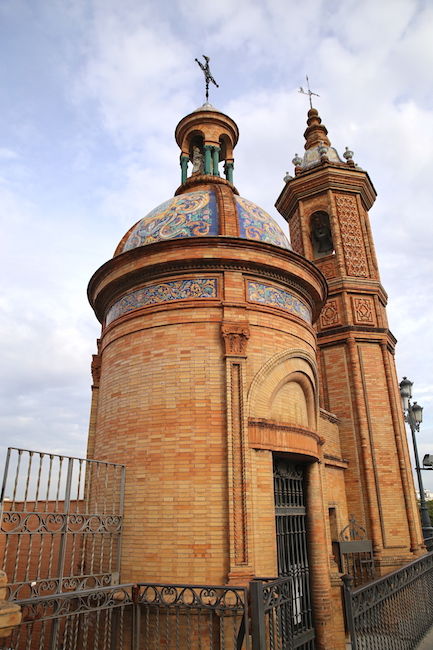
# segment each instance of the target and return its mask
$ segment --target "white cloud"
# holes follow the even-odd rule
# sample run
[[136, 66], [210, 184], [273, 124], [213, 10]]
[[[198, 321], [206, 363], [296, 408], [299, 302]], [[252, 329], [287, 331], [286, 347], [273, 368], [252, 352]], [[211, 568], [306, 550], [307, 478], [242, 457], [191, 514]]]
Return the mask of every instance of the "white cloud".
[[[38, 446], [58, 444], [60, 431], [67, 435], [64, 444], [83, 448], [89, 403], [89, 362], [99, 328], [85, 300], [85, 285], [92, 272], [108, 258], [129, 226], [173, 193], [179, 182], [178, 152], [172, 135], [177, 121], [203, 100], [203, 78], [193, 59], [207, 53], [220, 88], [212, 89], [211, 102], [234, 117], [240, 128], [240, 142], [236, 151], [235, 182], [240, 192], [275, 215], [273, 205], [295, 152], [302, 152], [307, 103], [296, 91], [308, 73], [333, 144], [342, 152], [346, 144], [355, 150], [355, 160], [368, 171], [380, 195], [371, 215], [383, 282], [390, 295], [390, 324], [400, 341], [397, 360], [427, 404], [431, 390], [432, 347], [430, 333], [432, 318], [431, 199], [433, 116], [433, 51], [431, 47], [433, 12], [432, 4], [414, 0], [357, 1], [308, 0], [304, 3], [270, 0], [148, 2], [105, 0], [56, 0], [48, 11], [42, 2], [2, 4], [4, 57], [8, 54], [13, 70], [3, 70], [4, 86], [12, 90], [0, 105], [0, 115], [9, 116], [0, 135], [0, 209], [5, 233], [2, 277], [7, 290], [1, 301], [3, 323], [2, 352], [7, 378], [4, 427], [26, 447], [26, 436]], [[433, 444], [431, 407], [425, 411], [424, 437]], [[34, 80], [32, 52], [43, 73]]]

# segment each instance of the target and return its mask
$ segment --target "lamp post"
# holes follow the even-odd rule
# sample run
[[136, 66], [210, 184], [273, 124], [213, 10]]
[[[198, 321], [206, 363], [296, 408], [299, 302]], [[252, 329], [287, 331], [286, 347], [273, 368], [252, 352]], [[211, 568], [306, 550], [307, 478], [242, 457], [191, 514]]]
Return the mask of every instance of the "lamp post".
[[411, 403], [412, 393], [412, 388], [413, 382], [404, 377], [400, 384], [400, 391], [404, 413], [405, 420], [409, 425], [411, 431], [415, 458], [415, 467], [417, 475], [420, 497], [420, 507], [422, 530], [425, 544], [428, 550], [433, 549], [433, 529], [426, 503], [420, 465], [416, 439], [416, 432], [419, 432], [422, 416], [423, 407], [415, 402]]

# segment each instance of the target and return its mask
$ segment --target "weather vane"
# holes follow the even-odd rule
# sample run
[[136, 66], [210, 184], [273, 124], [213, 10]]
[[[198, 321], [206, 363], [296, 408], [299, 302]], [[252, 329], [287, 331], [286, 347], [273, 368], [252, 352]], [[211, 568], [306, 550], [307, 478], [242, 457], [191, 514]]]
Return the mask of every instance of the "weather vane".
[[209, 57], [205, 55], [202, 55], [206, 63], [203, 63], [196, 58], [195, 60], [198, 64], [202, 70], [205, 76], [206, 88], [206, 102], [208, 102], [209, 96], [209, 82], [211, 82], [217, 87], [219, 87], [215, 80], [210, 71], [209, 64]]
[[306, 75], [307, 87], [308, 90], [304, 90], [302, 86], [300, 87], [298, 92], [309, 96], [310, 108], [313, 108], [311, 98], [313, 95], [319, 97], [321, 96], [315, 93], [310, 90], [308, 75]]

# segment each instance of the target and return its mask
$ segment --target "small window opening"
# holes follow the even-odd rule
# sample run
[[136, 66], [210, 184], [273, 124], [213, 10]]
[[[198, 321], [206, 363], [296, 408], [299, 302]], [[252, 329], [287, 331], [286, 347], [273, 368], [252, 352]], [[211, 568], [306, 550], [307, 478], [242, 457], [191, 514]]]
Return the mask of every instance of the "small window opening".
[[334, 253], [334, 248], [330, 223], [329, 216], [326, 212], [318, 211], [311, 216], [311, 236], [313, 247], [314, 258], [319, 258]]

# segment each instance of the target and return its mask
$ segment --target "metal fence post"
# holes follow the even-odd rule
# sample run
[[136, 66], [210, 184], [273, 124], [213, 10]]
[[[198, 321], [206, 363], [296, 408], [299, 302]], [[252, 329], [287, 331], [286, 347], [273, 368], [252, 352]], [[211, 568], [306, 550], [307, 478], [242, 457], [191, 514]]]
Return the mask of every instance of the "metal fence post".
[[254, 580], [249, 583], [250, 587], [251, 626], [252, 642], [252, 650], [266, 650], [265, 619], [265, 612], [263, 596], [263, 582], [260, 580]]
[[352, 601], [352, 586], [353, 580], [352, 576], [346, 574], [342, 576], [343, 588], [344, 604], [345, 618], [347, 630], [350, 636], [352, 650], [358, 650], [358, 647], [356, 637], [355, 624], [353, 612]]
[[[64, 520], [62, 527], [62, 531], [60, 535], [57, 570], [58, 582], [57, 592], [63, 592], [63, 583], [65, 563], [66, 549], [68, 534], [70, 509], [71, 495], [72, 476], [74, 459], [70, 457], [68, 460], [63, 510]], [[60, 624], [59, 618], [54, 618], [52, 627], [51, 650], [53, 650], [57, 647]], [[60, 455], [59, 480], [59, 486], [61, 477], [63, 457]]]
[[138, 585], [134, 585], [131, 589], [131, 593], [133, 602], [132, 611], [132, 623], [131, 646], [131, 650], [139, 650], [140, 646], [140, 605], [139, 601], [140, 589]]

